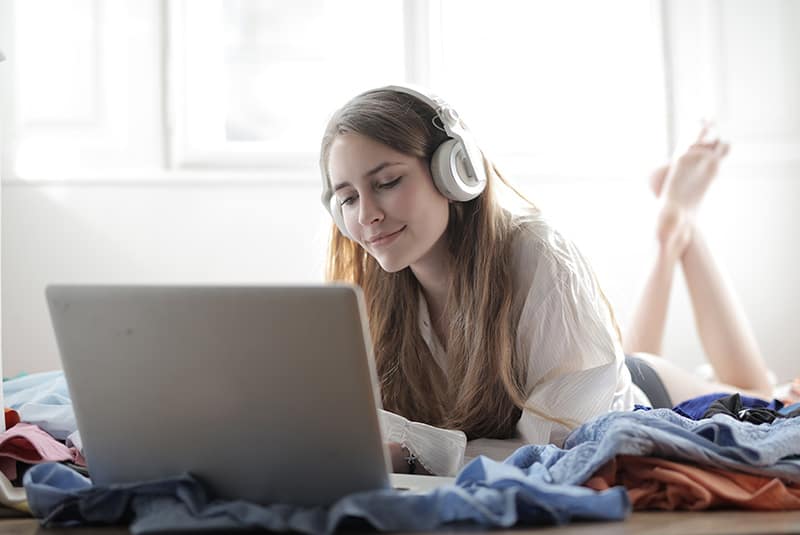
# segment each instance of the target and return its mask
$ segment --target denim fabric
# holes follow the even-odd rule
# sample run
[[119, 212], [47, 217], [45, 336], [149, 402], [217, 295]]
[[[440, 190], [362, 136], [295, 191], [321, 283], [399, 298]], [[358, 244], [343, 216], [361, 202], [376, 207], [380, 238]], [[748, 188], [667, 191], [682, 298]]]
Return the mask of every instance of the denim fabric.
[[783, 407], [779, 409], [778, 412], [783, 415], [789, 417], [796, 417], [800, 416], [800, 402]]
[[771, 424], [755, 425], [720, 415], [705, 420], [695, 421], [681, 416], [669, 409], [655, 409], [650, 411], [618, 412], [603, 415], [574, 430], [567, 438], [563, 450], [551, 445], [534, 445], [521, 447], [505, 461], [538, 473], [542, 480], [560, 484], [582, 484], [598, 469], [617, 455], [653, 456], [773, 477], [779, 477], [785, 481], [800, 482], [800, 419], [780, 419]]
[[259, 506], [241, 501], [212, 501], [203, 484], [189, 475], [161, 481], [94, 488], [89, 480], [61, 464], [43, 464], [32, 467], [23, 478], [31, 510], [47, 526], [130, 522], [133, 533], [179, 530], [253, 528], [310, 533], [331, 533], [336, 527], [356, 520], [382, 530], [428, 530], [464, 523], [486, 527], [508, 527], [518, 525], [562, 524], [574, 519], [622, 520], [631, 510], [625, 489], [618, 487], [599, 493], [578, 486], [611, 459], [620, 454], [661, 457], [800, 482], [800, 420], [793, 418], [757, 426], [721, 415], [698, 421], [686, 418], [667, 408], [644, 411], [607, 413], [579, 427], [567, 437], [564, 450], [552, 445], [531, 445], [520, 448], [502, 464], [480, 456], [461, 470], [455, 484], [421, 495], [388, 490], [355, 494], [344, 498], [329, 508], [299, 508], [286, 505]]
[[564, 524], [573, 519], [623, 520], [631, 510], [627, 494], [621, 486], [598, 493], [582, 487], [544, 483], [536, 473], [529, 474], [521, 468], [479, 457], [463, 468], [455, 483], [425, 494], [416, 494], [387, 490], [359, 493], [345, 497], [329, 508], [302, 508], [281, 504], [262, 506], [240, 501], [213, 501], [201, 482], [189, 475], [158, 481], [95, 488], [88, 479], [60, 464], [36, 465], [25, 474], [24, 482], [31, 510], [44, 526], [72, 526], [84, 524], [116, 524], [131, 522], [130, 531], [139, 534], [173, 530], [256, 528], [307, 533], [331, 533], [344, 522], [363, 521], [382, 531], [427, 530], [464, 523], [486, 527], [508, 527], [518, 525]]

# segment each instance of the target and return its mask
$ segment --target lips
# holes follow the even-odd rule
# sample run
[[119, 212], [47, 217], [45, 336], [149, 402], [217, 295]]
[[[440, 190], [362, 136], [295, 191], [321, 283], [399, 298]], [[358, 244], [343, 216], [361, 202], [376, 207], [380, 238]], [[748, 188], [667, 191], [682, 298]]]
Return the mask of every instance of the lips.
[[397, 231], [390, 233], [379, 234], [378, 236], [371, 238], [366, 241], [373, 246], [377, 246], [382, 245], [394, 240], [406, 227], [404, 226]]

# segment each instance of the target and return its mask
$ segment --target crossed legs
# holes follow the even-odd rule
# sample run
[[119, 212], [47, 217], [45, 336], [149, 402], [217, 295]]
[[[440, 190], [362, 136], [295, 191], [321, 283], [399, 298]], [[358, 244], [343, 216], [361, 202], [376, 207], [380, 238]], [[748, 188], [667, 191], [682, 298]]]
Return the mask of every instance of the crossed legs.
[[[771, 398], [771, 388], [766, 365], [747, 319], [730, 284], [717, 265], [697, 224], [696, 214], [703, 197], [729, 147], [720, 141], [707, 142], [703, 139], [707, 132], [706, 127], [701, 131], [696, 143], [670, 165], [655, 171], [650, 184], [661, 204], [656, 224], [658, 249], [624, 339], [625, 351], [643, 358], [656, 369], [675, 403], [711, 392], [737, 392], [762, 398]], [[674, 271], [679, 264], [683, 271], [691, 301], [696, 327], [706, 356], [714, 371], [716, 381], [706, 381], [660, 357]]]

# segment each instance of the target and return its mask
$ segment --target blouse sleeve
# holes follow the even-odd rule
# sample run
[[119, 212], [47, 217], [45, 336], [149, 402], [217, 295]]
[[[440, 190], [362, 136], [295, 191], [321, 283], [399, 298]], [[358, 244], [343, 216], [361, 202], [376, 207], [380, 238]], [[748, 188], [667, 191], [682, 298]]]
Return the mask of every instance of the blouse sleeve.
[[525, 386], [528, 406], [563, 423], [552, 420], [525, 409], [517, 427], [522, 438], [528, 443], [561, 445], [571, 429], [596, 416], [617, 408], [632, 408], [631, 381], [609, 307], [586, 260], [574, 245], [551, 229], [546, 238], [527, 245], [520, 258], [528, 262], [530, 285], [520, 316], [518, 327], [517, 350], [527, 361], [528, 368]]
[[467, 440], [465, 434], [461, 431], [438, 428], [424, 423], [414, 422], [392, 412], [380, 410], [380, 419], [385, 441], [400, 443], [416, 456], [418, 461], [426, 470], [435, 475], [442, 476], [455, 476], [463, 463]]

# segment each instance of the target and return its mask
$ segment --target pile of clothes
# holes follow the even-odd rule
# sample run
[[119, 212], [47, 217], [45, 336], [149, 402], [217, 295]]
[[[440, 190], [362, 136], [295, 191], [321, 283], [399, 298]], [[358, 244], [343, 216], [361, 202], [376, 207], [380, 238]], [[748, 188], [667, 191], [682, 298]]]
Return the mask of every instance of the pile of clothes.
[[37, 464], [56, 462], [62, 463], [70, 469], [86, 474], [86, 463], [80, 450], [80, 440], [65, 380], [61, 370], [24, 376], [4, 383], [5, 411], [5, 432], [0, 433], [0, 504], [25, 512], [29, 512], [26, 495], [22, 485], [23, 476], [30, 467]]
[[[480, 456], [461, 469], [455, 483], [421, 495], [391, 490], [370, 491], [346, 496], [330, 507], [305, 508], [283, 504], [265, 506], [239, 501], [217, 501], [200, 481], [188, 474], [164, 480], [105, 487], [95, 486], [77, 470], [80, 458], [61, 459], [60, 463], [38, 463], [26, 471], [23, 480], [31, 512], [47, 527], [89, 524], [128, 524], [134, 534], [174, 530], [257, 528], [308, 533], [331, 533], [339, 528], [367, 525], [386, 531], [429, 530], [467, 524], [486, 527], [562, 524], [575, 520], [623, 520], [633, 509], [694, 510], [723, 507], [765, 510], [800, 509], [800, 405], [784, 406], [780, 403], [720, 394], [693, 399], [673, 409], [645, 409], [605, 414], [573, 430], [561, 449], [553, 445], [528, 445], [519, 449], [502, 463]], [[20, 412], [24, 423], [26, 411]]]

